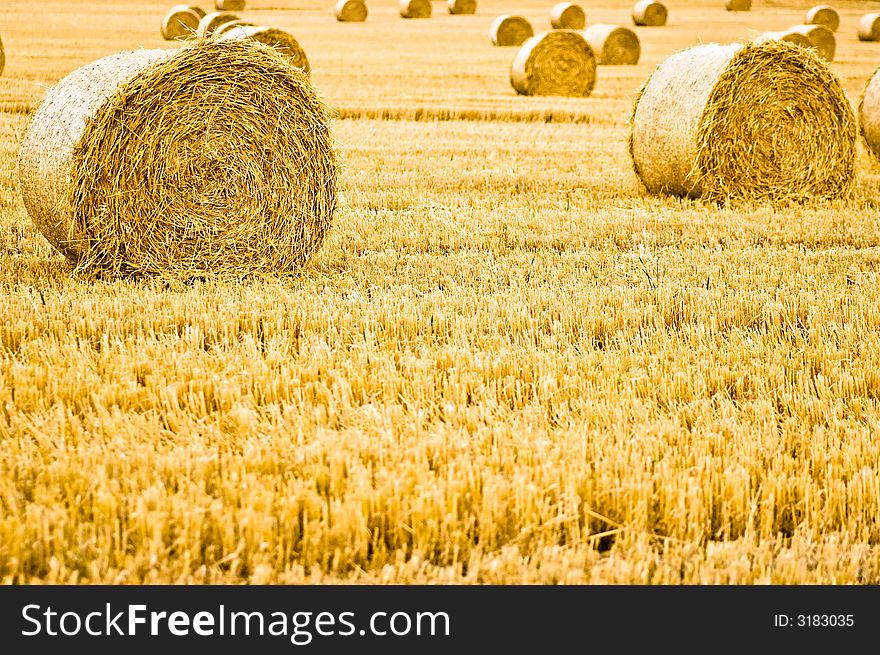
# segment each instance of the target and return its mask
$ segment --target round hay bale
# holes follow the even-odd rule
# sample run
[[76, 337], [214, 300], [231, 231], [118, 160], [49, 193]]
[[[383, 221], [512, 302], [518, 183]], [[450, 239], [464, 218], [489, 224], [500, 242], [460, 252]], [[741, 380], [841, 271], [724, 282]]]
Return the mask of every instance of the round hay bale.
[[289, 33], [282, 29], [262, 26], [235, 26], [217, 37], [221, 40], [248, 40], [260, 42], [273, 48], [294, 66], [302, 70], [307, 75], [311, 74], [310, 64], [304, 50], [297, 40]]
[[725, 0], [725, 9], [728, 11], [750, 11], [752, 6], [752, 0]]
[[426, 19], [431, 17], [431, 0], [399, 0], [399, 12], [401, 17], [407, 19]]
[[447, 0], [447, 6], [449, 14], [455, 15], [476, 14], [477, 4], [476, 0]]
[[880, 158], [880, 68], [874, 72], [869, 80], [862, 95], [858, 110], [859, 114], [861, 134], [869, 150], [875, 157]]
[[803, 34], [809, 39], [813, 47], [820, 56], [829, 62], [833, 61], [836, 48], [836, 39], [833, 32], [825, 26], [819, 25], [807, 25], [806, 24], [793, 27], [786, 31]]
[[809, 38], [802, 34], [797, 32], [792, 32], [778, 31], [776, 32], [768, 32], [760, 34], [753, 39], [753, 43], [764, 43], [768, 41], [784, 41], [808, 48], [812, 48], [812, 43]]
[[856, 123], [852, 108], [838, 78], [812, 50], [784, 42], [769, 41], [761, 44], [702, 45], [674, 54], [661, 63], [640, 92], [633, 111], [630, 151], [636, 173], [650, 192], [724, 200], [783, 201], [838, 198], [849, 194], [854, 183]]
[[227, 12], [209, 12], [200, 21], [197, 30], [197, 34], [198, 38], [203, 39], [212, 37], [217, 28], [221, 25], [228, 22], [241, 20], [239, 16], [233, 13]]
[[217, 11], [240, 11], [244, 10], [246, 4], [245, 0], [215, 0], [214, 4]]
[[254, 26], [254, 24], [250, 22], [242, 20], [236, 20], [223, 23], [216, 28], [213, 33], [213, 38], [219, 38], [227, 31], [235, 27], [243, 27]]
[[510, 76], [512, 86], [521, 95], [579, 96], [586, 97], [592, 93], [596, 79], [596, 60], [594, 52], [582, 34], [572, 30], [556, 30], [535, 36], [527, 40], [520, 49], [512, 62]]
[[520, 16], [514, 16], [506, 14], [497, 17], [493, 22], [490, 28], [489, 36], [493, 44], [497, 46], [518, 46], [523, 44], [526, 40], [534, 35], [532, 26], [527, 19]]
[[567, 2], [562, 2], [553, 6], [550, 13], [551, 26], [555, 29], [583, 30], [586, 24], [586, 16], [582, 7], [576, 4]]
[[665, 5], [659, 2], [655, 2], [651, 0], [642, 0], [633, 7], [632, 15], [635, 26], [661, 26], [665, 25], [668, 19], [668, 11]]
[[340, 0], [336, 5], [335, 12], [337, 21], [342, 22], [364, 22], [368, 15], [368, 9], [366, 3], [362, 0]]
[[625, 27], [609, 24], [595, 24], [587, 27], [583, 34], [593, 51], [597, 59], [597, 63], [601, 65], [634, 65], [638, 63], [641, 52], [640, 42], [635, 32]]
[[0, 38], [0, 74], [2, 74], [5, 67], [5, 53], [2, 41], [2, 38]]
[[828, 5], [817, 5], [808, 10], [805, 16], [804, 24], [808, 24], [823, 25], [833, 32], [838, 30], [840, 22], [840, 18], [838, 12], [832, 7]]
[[183, 5], [176, 5], [169, 10], [162, 20], [160, 27], [161, 36], [166, 40], [183, 40], [195, 36], [201, 18], [190, 7]]
[[74, 71], [51, 89], [31, 120], [19, 150], [19, 182], [25, 207], [43, 234], [83, 272], [112, 275], [168, 274], [190, 278], [213, 273], [274, 273], [295, 270], [317, 249], [330, 225], [337, 203], [337, 162], [329, 129], [330, 116], [304, 75], [267, 46], [251, 41], [207, 40], [172, 50], [141, 50], [111, 55]]
[[861, 16], [858, 27], [858, 39], [861, 41], [880, 41], [880, 13], [872, 13]]
[[193, 11], [197, 14], [198, 14], [200, 18], [204, 17], [207, 13], [206, 11], [199, 6], [195, 5], [186, 5], [187, 8]]

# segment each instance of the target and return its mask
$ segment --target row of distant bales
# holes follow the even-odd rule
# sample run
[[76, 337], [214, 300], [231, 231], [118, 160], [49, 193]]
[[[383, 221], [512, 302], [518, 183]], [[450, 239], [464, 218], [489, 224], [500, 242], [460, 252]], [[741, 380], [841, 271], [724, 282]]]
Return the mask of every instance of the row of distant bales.
[[[497, 17], [491, 24], [488, 37], [495, 46], [515, 46], [521, 48], [511, 63], [510, 80], [515, 90], [522, 95], [555, 95], [588, 96], [595, 87], [596, 65], [635, 65], [640, 61], [641, 49], [639, 37], [632, 29], [616, 24], [588, 24], [585, 10], [576, 3], [562, 2], [551, 7], [549, 18], [553, 31], [536, 35], [531, 23], [522, 16], [505, 14]], [[292, 34], [281, 29], [254, 25], [232, 12], [245, 9], [245, 0], [215, 0], [215, 11], [208, 13], [196, 5], [178, 5], [170, 9], [161, 22], [161, 33], [166, 40], [197, 38], [237, 39], [248, 38], [264, 42], [277, 48], [308, 74], [309, 68], [307, 54]], [[818, 5], [807, 11], [803, 23], [782, 31], [766, 32], [755, 37], [754, 42], [783, 41], [814, 49], [824, 60], [833, 61], [836, 49], [835, 33], [841, 23], [838, 12], [830, 5]], [[664, 3], [642, 0], [633, 5], [632, 22], [640, 27], [660, 27], [666, 25], [669, 13]], [[369, 11], [364, 0], [339, 0], [335, 8], [336, 19], [341, 22], [364, 22]], [[407, 19], [422, 19], [431, 17], [431, 0], [399, 0], [400, 16]], [[861, 17], [857, 37], [863, 41], [880, 41], [880, 13], [872, 13]], [[446, 0], [449, 14], [475, 14], [477, 0]], [[728, 11], [750, 11], [752, 0], [726, 0], [725, 7]], [[576, 75], [555, 75], [553, 70], [569, 66], [577, 60]]]

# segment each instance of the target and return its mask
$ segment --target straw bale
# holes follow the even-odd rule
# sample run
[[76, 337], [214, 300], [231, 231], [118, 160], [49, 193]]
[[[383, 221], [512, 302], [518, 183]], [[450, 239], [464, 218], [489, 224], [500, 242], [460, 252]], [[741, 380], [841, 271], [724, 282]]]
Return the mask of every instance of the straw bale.
[[431, 0], [399, 0], [399, 12], [401, 17], [407, 19], [426, 19], [431, 17]]
[[344, 22], [364, 22], [368, 15], [368, 9], [366, 3], [362, 0], [339, 0], [336, 5], [335, 12], [337, 21]]
[[668, 19], [668, 11], [665, 5], [660, 2], [656, 2], [651, 0], [642, 0], [634, 5], [632, 13], [634, 24], [638, 26], [661, 26], [665, 25]]
[[447, 7], [449, 14], [457, 15], [462, 14], [476, 14], [477, 4], [476, 0], [447, 0]]
[[640, 41], [634, 31], [625, 27], [609, 24], [593, 24], [586, 28], [583, 33], [585, 38], [591, 47], [597, 59], [597, 63], [601, 65], [634, 65], [638, 63], [641, 53]]
[[590, 96], [594, 87], [596, 79], [596, 56], [581, 32], [570, 30], [554, 30], [549, 32], [532, 37], [525, 42], [515, 57], [511, 66], [511, 84], [520, 95]]
[[829, 5], [819, 5], [813, 7], [807, 11], [804, 21], [805, 24], [812, 24], [823, 25], [833, 32], [836, 32], [839, 27], [840, 19], [838, 12], [834, 8]]
[[497, 17], [493, 22], [490, 28], [489, 36], [493, 44], [497, 46], [519, 46], [534, 35], [533, 29], [528, 20], [520, 16], [516, 16], [504, 14]]
[[864, 41], [880, 41], [880, 13], [869, 13], [861, 17], [859, 23], [857, 32], [859, 40]]
[[163, 17], [160, 27], [161, 34], [165, 40], [183, 40], [194, 36], [198, 27], [200, 20], [200, 16], [188, 6], [184, 5], [176, 5], [169, 10], [167, 14]]
[[583, 30], [586, 24], [586, 17], [583, 8], [579, 5], [568, 2], [564, 2], [556, 4], [552, 7], [550, 15], [551, 26], [555, 29], [560, 29]]

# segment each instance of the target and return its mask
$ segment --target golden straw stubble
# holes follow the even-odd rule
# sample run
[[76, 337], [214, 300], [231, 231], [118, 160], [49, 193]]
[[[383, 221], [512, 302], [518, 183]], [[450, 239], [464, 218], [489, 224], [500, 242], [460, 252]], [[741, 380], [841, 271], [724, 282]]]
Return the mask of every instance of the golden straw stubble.
[[197, 30], [197, 36], [202, 39], [208, 38], [213, 36], [216, 29], [224, 23], [241, 20], [239, 16], [230, 12], [210, 12], [203, 17], [200, 21]]
[[368, 9], [366, 3], [362, 0], [339, 0], [335, 8], [335, 13], [337, 21], [342, 22], [363, 22], [367, 19], [368, 13]]
[[455, 15], [476, 14], [477, 4], [476, 0], [447, 0], [447, 7], [449, 14]]
[[401, 17], [407, 19], [425, 19], [430, 18], [432, 13], [431, 0], [399, 0], [398, 6]]
[[783, 42], [769, 41], [761, 44], [703, 45], [672, 55], [660, 64], [641, 91], [633, 113], [630, 146], [635, 172], [650, 192], [714, 199], [781, 202], [832, 199], [847, 196], [854, 185], [856, 120], [840, 81], [813, 50]]
[[807, 11], [804, 20], [804, 24], [810, 24], [821, 25], [826, 27], [833, 32], [836, 32], [839, 27], [840, 19], [838, 12], [834, 8], [829, 5], [819, 5], [813, 7]]
[[191, 7], [184, 5], [176, 5], [170, 9], [161, 22], [160, 29], [161, 34], [165, 40], [182, 40], [195, 36], [201, 18]]
[[490, 27], [489, 36], [493, 44], [497, 46], [518, 46], [523, 44], [527, 39], [532, 37], [534, 33], [532, 26], [528, 20], [523, 17], [504, 14], [499, 16], [495, 19]]
[[217, 37], [221, 40], [250, 40], [260, 42], [273, 48], [287, 59], [291, 64], [300, 69], [308, 76], [311, 71], [310, 64], [305, 51], [295, 37], [287, 31], [277, 28], [262, 26], [245, 26], [234, 26]]
[[74, 71], [51, 89], [32, 117], [19, 151], [19, 184], [26, 209], [43, 234], [84, 272], [111, 275], [164, 274], [187, 277], [221, 273], [237, 274], [290, 272], [300, 267], [319, 246], [329, 228], [337, 203], [337, 167], [328, 113], [304, 75], [269, 46], [250, 40], [205, 40], [174, 50], [141, 50], [112, 55]]
[[512, 62], [510, 76], [512, 86], [520, 95], [538, 95], [587, 97], [591, 94], [595, 85], [597, 64], [595, 54], [581, 32], [571, 30], [555, 30], [529, 38], [522, 46]]
[[583, 30], [586, 24], [586, 16], [583, 8], [579, 5], [568, 2], [563, 2], [555, 5], [551, 8], [550, 16], [551, 26], [555, 29]]
[[593, 24], [586, 28], [583, 32], [585, 38], [591, 47], [597, 59], [597, 63], [601, 65], [634, 65], [639, 62], [641, 51], [640, 42], [635, 32], [628, 28], [611, 24]]
[[860, 41], [880, 41], [880, 13], [872, 13], [861, 16], [859, 23], [857, 34]]
[[668, 19], [668, 11], [665, 5], [660, 2], [656, 2], [652, 0], [642, 0], [634, 5], [632, 13], [633, 23], [638, 26], [662, 26], [666, 24]]

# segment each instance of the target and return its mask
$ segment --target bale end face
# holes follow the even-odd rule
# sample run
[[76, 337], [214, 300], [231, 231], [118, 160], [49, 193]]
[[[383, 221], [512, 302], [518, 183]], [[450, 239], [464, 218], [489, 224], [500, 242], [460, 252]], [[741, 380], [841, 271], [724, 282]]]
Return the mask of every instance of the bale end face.
[[255, 41], [266, 45], [272, 48], [281, 55], [291, 64], [308, 76], [311, 71], [310, 64], [305, 51], [294, 36], [282, 29], [262, 26], [234, 26], [216, 38], [227, 41], [244, 40]]
[[431, 0], [399, 0], [399, 12], [401, 17], [405, 19], [426, 19], [430, 18], [432, 13]]
[[824, 59], [830, 62], [834, 59], [836, 48], [836, 38], [833, 32], [825, 26], [814, 24], [806, 24], [793, 27], [786, 31], [804, 34], [810, 41], [814, 50]]
[[633, 8], [632, 16], [634, 24], [638, 26], [662, 26], [666, 24], [668, 19], [668, 11], [665, 5], [659, 2], [655, 2], [651, 0], [642, 0], [636, 4]]
[[550, 18], [551, 26], [556, 29], [583, 30], [586, 24], [586, 16], [583, 8], [579, 5], [567, 2], [562, 2], [553, 6], [550, 13]]
[[860, 18], [857, 35], [859, 40], [867, 42], [880, 41], [880, 13], [871, 13], [865, 15]]
[[476, 0], [447, 0], [447, 9], [449, 14], [454, 15], [470, 15], [476, 13], [477, 5]]
[[750, 11], [752, 7], [752, 0], [725, 0], [725, 9], [728, 11]]
[[490, 28], [489, 35], [490, 39], [495, 46], [520, 46], [528, 39], [534, 36], [532, 25], [524, 18], [520, 16], [513, 16], [505, 14], [497, 17], [493, 22]]
[[863, 92], [858, 108], [860, 129], [860, 133], [869, 151], [875, 159], [880, 160], [880, 69], [877, 69], [870, 78]]
[[770, 41], [782, 41], [794, 44], [803, 47], [812, 48], [812, 43], [809, 38], [802, 34], [797, 32], [791, 32], [780, 31], [776, 32], [768, 32], [760, 34], [752, 40], [758, 44]]
[[366, 3], [361, 0], [339, 0], [335, 9], [335, 13], [337, 21], [342, 22], [362, 22], [366, 21], [368, 14], [368, 9]]
[[835, 33], [839, 27], [840, 19], [838, 12], [832, 7], [828, 5], [817, 5], [808, 10], [805, 16], [804, 24], [810, 24], [821, 25], [827, 28]]
[[3, 45], [2, 38], [0, 38], [0, 76], [3, 72], [5, 67], [5, 53]]
[[186, 6], [179, 5], [172, 8], [163, 18], [160, 25], [160, 33], [165, 40], [183, 40], [194, 37], [197, 32], [200, 21], [200, 16]]
[[550, 32], [532, 37], [525, 42], [512, 62], [510, 79], [513, 87], [521, 95], [536, 95], [586, 97], [592, 93], [596, 79], [596, 58], [592, 49], [582, 34], [572, 30], [555, 30]]
[[640, 41], [634, 31], [622, 26], [607, 24], [592, 24], [583, 33], [585, 38], [591, 47], [596, 56], [598, 65], [634, 65], [638, 63], [641, 52]]

